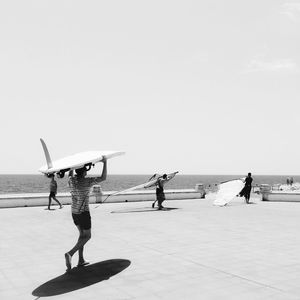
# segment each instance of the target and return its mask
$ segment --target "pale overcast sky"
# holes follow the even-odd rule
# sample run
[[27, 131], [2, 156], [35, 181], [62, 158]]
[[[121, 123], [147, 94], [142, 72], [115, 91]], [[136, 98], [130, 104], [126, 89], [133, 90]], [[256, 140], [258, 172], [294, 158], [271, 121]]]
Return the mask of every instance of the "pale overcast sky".
[[300, 135], [300, 1], [259, 0], [193, 1], [160, 0], [144, 1], [64, 1], [31, 1], [11, 0], [0, 2], [0, 82], [1, 120], [0, 174], [36, 174], [45, 161], [39, 138], [44, 137], [53, 160], [77, 152], [89, 150], [124, 150], [126, 155], [109, 160], [108, 171], [112, 174], [149, 174], [179, 170], [181, 174], [244, 174], [250, 171], [254, 174], [300, 174]]

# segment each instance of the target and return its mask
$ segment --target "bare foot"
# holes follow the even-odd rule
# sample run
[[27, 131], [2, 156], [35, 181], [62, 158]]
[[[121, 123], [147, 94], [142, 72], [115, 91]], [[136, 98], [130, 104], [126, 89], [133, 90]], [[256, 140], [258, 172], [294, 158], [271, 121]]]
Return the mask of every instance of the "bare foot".
[[87, 265], [91, 263], [88, 261], [81, 261], [80, 263], [79, 261], [77, 267], [82, 267]]
[[70, 271], [72, 267], [71, 264], [71, 260], [72, 258], [70, 254], [69, 253], [65, 253], [65, 261], [67, 269], [66, 271]]

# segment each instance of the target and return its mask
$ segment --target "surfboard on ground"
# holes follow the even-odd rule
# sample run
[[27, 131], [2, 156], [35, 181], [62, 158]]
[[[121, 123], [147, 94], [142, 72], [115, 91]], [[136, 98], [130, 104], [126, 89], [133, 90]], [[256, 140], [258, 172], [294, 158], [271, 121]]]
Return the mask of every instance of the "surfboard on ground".
[[40, 172], [47, 175], [56, 173], [59, 177], [63, 177], [65, 172], [66, 172], [84, 167], [88, 170], [97, 163], [103, 161], [104, 158], [109, 159], [126, 153], [122, 151], [89, 151], [77, 153], [73, 155], [68, 156], [58, 160], [52, 161], [49, 152], [45, 143], [42, 138], [40, 139], [44, 152], [46, 158], [47, 164], [43, 166], [39, 169], [39, 173]]
[[232, 200], [240, 193], [244, 186], [244, 182], [243, 179], [234, 179], [236, 180], [231, 180], [220, 184], [219, 187], [218, 191], [216, 194], [216, 198], [213, 205], [224, 206], [226, 205]]

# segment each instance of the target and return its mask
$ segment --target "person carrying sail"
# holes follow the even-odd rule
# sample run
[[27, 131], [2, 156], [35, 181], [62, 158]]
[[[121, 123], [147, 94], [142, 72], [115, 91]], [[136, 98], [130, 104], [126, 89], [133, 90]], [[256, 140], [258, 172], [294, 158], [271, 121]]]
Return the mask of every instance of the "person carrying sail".
[[[165, 199], [164, 188], [164, 184], [169, 180], [167, 174], [164, 174], [162, 177], [158, 178], [156, 185], [156, 199], [158, 203], [158, 208], [160, 211], [163, 207], [162, 204]], [[153, 203], [152, 207], [154, 207], [154, 204], [156, 203]]]
[[244, 184], [245, 182], [245, 185], [243, 189], [240, 194], [240, 196], [244, 196], [245, 198], [246, 203], [249, 204], [251, 190], [252, 188], [252, 184], [253, 178], [251, 177], [251, 173], [248, 173], [248, 175], [245, 179]]

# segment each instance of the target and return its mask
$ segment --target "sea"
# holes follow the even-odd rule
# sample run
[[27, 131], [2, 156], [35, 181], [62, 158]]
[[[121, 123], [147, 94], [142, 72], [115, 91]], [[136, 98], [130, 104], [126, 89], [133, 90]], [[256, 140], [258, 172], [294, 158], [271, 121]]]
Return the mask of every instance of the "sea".
[[[42, 175], [28, 175], [20, 174], [18, 175], [0, 175], [0, 194], [12, 194], [35, 193], [45, 193], [49, 192], [49, 187], [50, 179]], [[193, 188], [198, 184], [202, 184], [206, 187], [204, 188], [213, 190], [219, 183], [233, 179], [244, 177], [246, 175], [178, 175], [167, 184], [166, 189], [189, 189]], [[108, 175], [106, 181], [102, 182], [101, 186], [103, 191], [118, 191], [132, 187], [146, 182], [153, 174], [147, 175]], [[288, 176], [286, 175], [253, 175], [253, 185], [268, 184], [285, 184]], [[56, 179], [58, 186], [58, 192], [68, 192], [69, 190], [66, 177], [61, 179]], [[295, 182], [300, 182], [300, 175], [292, 176], [294, 181]]]

